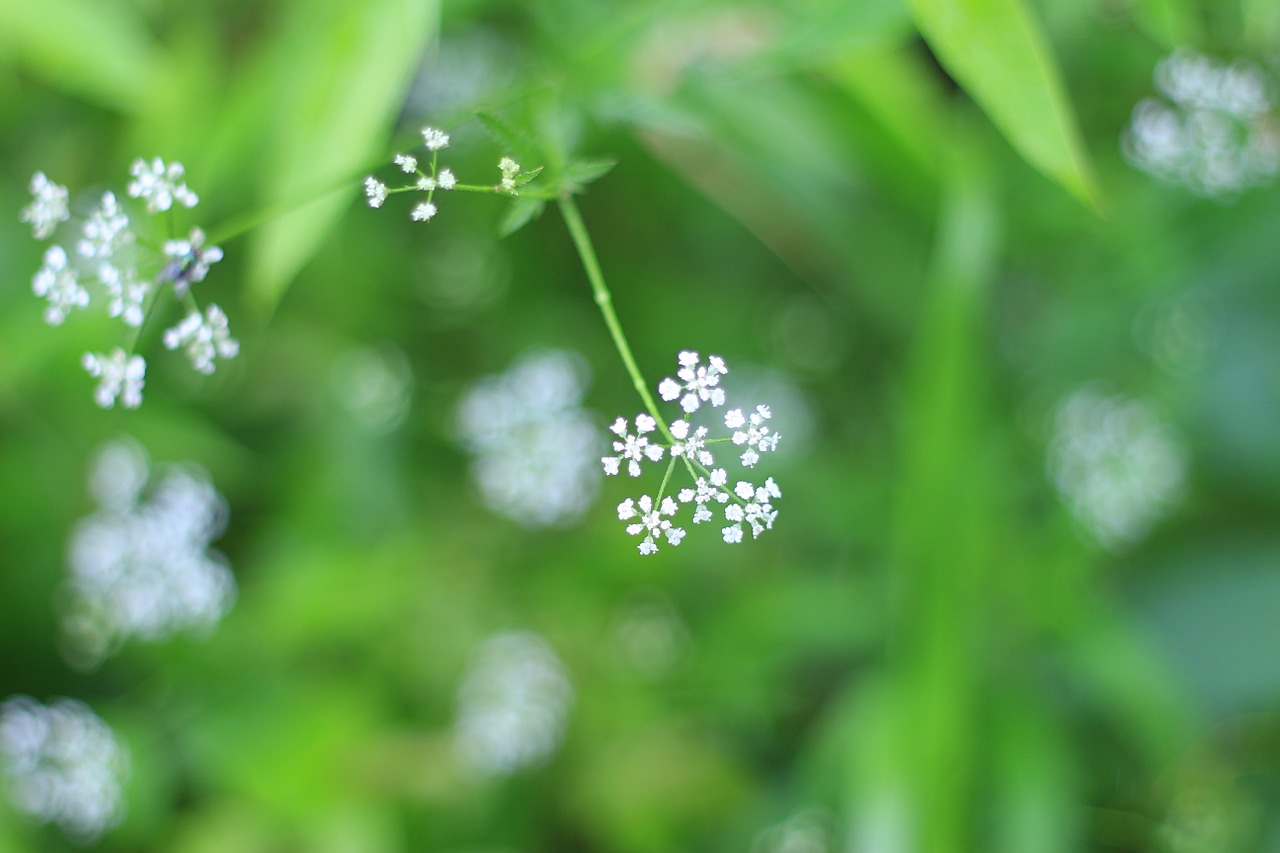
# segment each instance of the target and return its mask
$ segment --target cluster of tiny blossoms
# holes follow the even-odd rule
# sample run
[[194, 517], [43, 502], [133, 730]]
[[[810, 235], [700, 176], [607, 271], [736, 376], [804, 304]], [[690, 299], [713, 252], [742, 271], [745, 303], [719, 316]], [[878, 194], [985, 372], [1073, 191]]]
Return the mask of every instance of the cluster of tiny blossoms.
[[509, 157], [502, 157], [498, 166], [502, 177], [498, 184], [485, 186], [460, 184], [451, 169], [438, 167], [439, 151], [449, 146], [449, 135], [437, 129], [428, 127], [421, 131], [425, 148], [430, 154], [430, 161], [423, 170], [418, 158], [410, 154], [396, 154], [393, 163], [406, 175], [416, 176], [411, 183], [396, 187], [392, 187], [372, 176], [366, 177], [364, 184], [365, 195], [370, 208], [381, 208], [389, 194], [404, 192], [425, 192], [427, 197], [412, 208], [410, 215], [412, 220], [425, 222], [434, 218], [438, 211], [434, 198], [436, 191], [464, 190], [517, 195], [519, 187], [528, 182], [538, 172], [522, 173], [519, 165]]
[[[727, 398], [719, 380], [729, 372], [722, 358], [712, 355], [703, 366], [697, 352], [680, 352], [677, 377], [664, 379], [657, 388], [664, 402], [678, 400], [686, 417], [663, 426], [651, 413], [641, 413], [634, 419], [634, 433], [625, 418], [619, 417], [610, 428], [618, 438], [613, 443], [614, 455], [601, 458], [606, 475], [619, 475], [624, 462], [629, 476], [640, 477], [644, 461], [659, 462], [666, 456], [669, 460], [658, 495], [642, 494], [638, 499], [628, 498], [617, 506], [619, 519], [627, 523], [627, 533], [644, 537], [639, 546], [640, 554], [654, 554], [662, 537], [674, 547], [687, 533], [672, 521], [685, 505], [693, 506], [692, 523], [713, 522], [718, 508], [727, 524], [720, 529], [725, 543], [741, 543], [746, 528], [756, 537], [772, 526], [777, 514], [771, 503], [782, 494], [771, 476], [760, 486], [746, 480], [736, 480], [731, 487], [727, 470], [717, 466], [713, 446], [731, 443], [742, 450], [738, 458], [744, 468], [752, 468], [760, 461], [760, 454], [775, 450], [780, 436], [768, 424], [773, 412], [763, 403], [747, 413], [742, 409], [727, 410], [722, 419], [729, 436], [712, 438], [708, 425], [693, 426], [688, 418], [706, 404], [712, 408], [724, 406]], [[671, 495], [667, 490], [676, 463], [682, 463], [693, 483]], [[655, 440], [659, 428], [671, 443], [663, 444]]]
[[[238, 343], [230, 337], [225, 314], [214, 304], [202, 314], [190, 292], [192, 285], [205, 279], [211, 265], [223, 259], [221, 248], [205, 245], [205, 233], [197, 226], [184, 238], [151, 243], [132, 228], [135, 221], [115, 193], [108, 191], [80, 225], [70, 251], [57, 243], [50, 246], [31, 284], [35, 295], [46, 300], [44, 319], [51, 325], [61, 325], [73, 311], [86, 308], [94, 301], [105, 302], [108, 316], [120, 318], [127, 327], [139, 329], [162, 286], [171, 284], [175, 297], [184, 302], [186, 317], [163, 336], [168, 349], [184, 347], [196, 370], [212, 374], [214, 357], [231, 358], [238, 354]], [[146, 372], [145, 358], [132, 352], [132, 345], [112, 347], [108, 353], [84, 353], [82, 366], [98, 383], [93, 396], [100, 407], [111, 408], [119, 401], [126, 408], [140, 407]], [[195, 208], [200, 198], [186, 185], [183, 165], [158, 159], [133, 161], [126, 196], [141, 201], [147, 215], [171, 214], [175, 207]], [[68, 190], [37, 171], [29, 185], [34, 200], [20, 213], [20, 220], [31, 225], [36, 239], [50, 239], [61, 223], [71, 220]]]

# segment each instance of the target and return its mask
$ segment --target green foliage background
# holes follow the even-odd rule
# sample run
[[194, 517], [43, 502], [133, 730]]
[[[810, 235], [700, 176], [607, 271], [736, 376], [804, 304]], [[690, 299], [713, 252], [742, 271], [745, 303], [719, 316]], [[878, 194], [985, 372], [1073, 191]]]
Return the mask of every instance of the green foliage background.
[[[1280, 197], [1272, 186], [1220, 204], [1156, 183], [1121, 160], [1118, 139], [1159, 58], [1178, 45], [1268, 61], [1280, 46], [1280, 20], [1265, 0], [1040, 0], [693, 2], [236, 0], [0, 0], [0, 210], [14, 211], [0, 250], [0, 694], [80, 697], [113, 725], [133, 752], [128, 821], [100, 841], [106, 851], [767, 851], [760, 832], [809, 808], [826, 817], [834, 849], [856, 851], [1280, 850], [1280, 619], [1280, 314], [1276, 286]], [[639, 409], [555, 208], [499, 241], [505, 201], [451, 194], [429, 226], [364, 206], [358, 184], [429, 123], [454, 134], [448, 161], [465, 181], [491, 172], [502, 151], [474, 117], [483, 110], [532, 131], [553, 159], [612, 157], [619, 164], [579, 199], [642, 370], [656, 384], [683, 347], [722, 354], [733, 368], [794, 382], [807, 413], [776, 458], [780, 522], [760, 541], [732, 548], [703, 535], [642, 560], [611, 510], [629, 484], [612, 482], [579, 526], [528, 531], [481, 506], [450, 428], [459, 392], [533, 346], [568, 345], [588, 358], [601, 425]], [[43, 250], [16, 219], [36, 169], [80, 192], [121, 185], [135, 155], [184, 161], [203, 223], [228, 256], [199, 288], [227, 310], [244, 351], [207, 381], [156, 357], [140, 412], [96, 410], [78, 357], [103, 331], [90, 321], [50, 330], [28, 285]], [[210, 638], [132, 645], [89, 674], [63, 663], [55, 608], [71, 526], [91, 509], [83, 474], [96, 447], [127, 433], [162, 461], [194, 460], [208, 468], [233, 511], [221, 548], [237, 570], [239, 602]], [[1155, 401], [1188, 441], [1188, 494], [1144, 542], [1116, 554], [1101, 549], [1072, 521], [1046, 477], [1047, 418], [1061, 396], [1089, 381]], [[578, 694], [563, 747], [547, 766], [487, 785], [460, 775], [449, 750], [454, 696], [472, 650], [491, 632], [536, 629], [562, 656]], [[344, 404], [334, 365], [366, 346], [403, 352], [414, 383], [409, 417], [390, 435], [368, 430]], [[668, 600], [688, 633], [676, 667], [659, 679], [628, 669], [615, 640], [618, 615], [640, 595]], [[1205, 347], [1177, 371], [1161, 367], [1147, 334], [1152, 313], [1189, 300], [1203, 307]], [[67, 842], [1, 806], [0, 851], [61, 849]], [[144, 352], [159, 352], [159, 324], [144, 333]]]

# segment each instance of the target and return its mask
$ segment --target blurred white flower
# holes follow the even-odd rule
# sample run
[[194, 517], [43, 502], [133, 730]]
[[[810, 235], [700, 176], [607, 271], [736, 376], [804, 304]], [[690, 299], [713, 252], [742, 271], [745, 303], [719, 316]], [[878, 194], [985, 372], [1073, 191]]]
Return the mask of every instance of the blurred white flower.
[[177, 325], [165, 331], [163, 341], [166, 348], [172, 350], [183, 348], [196, 370], [207, 375], [216, 371], [215, 359], [220, 357], [224, 359], [234, 358], [239, 353], [239, 342], [229, 335], [229, 322], [225, 313], [217, 305], [209, 304], [203, 316], [197, 311], [193, 311]]
[[94, 393], [95, 402], [102, 408], [109, 409], [113, 407], [118, 398], [125, 408], [137, 409], [142, 401], [142, 392], [145, 385], [146, 362], [141, 356], [128, 354], [121, 348], [117, 347], [109, 354], [85, 353], [82, 358], [82, 366], [92, 377], [100, 379]]
[[62, 246], [53, 245], [45, 252], [43, 265], [32, 280], [32, 290], [35, 295], [46, 299], [49, 303], [45, 311], [45, 321], [51, 325], [60, 325], [73, 309], [87, 307], [91, 298], [88, 292], [80, 283], [76, 271], [68, 266], [68, 258]]
[[343, 406], [363, 425], [372, 431], [381, 433], [393, 430], [403, 422], [408, 412], [412, 394], [412, 372], [404, 353], [393, 345], [348, 350], [335, 361], [331, 376], [333, 391]]
[[1172, 429], [1162, 421], [1151, 406], [1141, 400], [1103, 394], [1093, 386], [1078, 389], [1059, 404], [1054, 416], [1048, 463], [1050, 475], [1061, 496], [1077, 519], [1106, 548], [1115, 550], [1144, 538], [1152, 526], [1181, 496], [1186, 473], [1186, 451]]
[[209, 546], [223, 531], [227, 517], [226, 505], [203, 471], [194, 466], [165, 468], [148, 493], [145, 486], [152, 479], [144, 452], [132, 442], [118, 442], [103, 448], [90, 471], [89, 488], [100, 508], [77, 525], [69, 542], [68, 608], [63, 622], [77, 662], [92, 667], [128, 638], [156, 641], [183, 630], [210, 630], [230, 608], [235, 595], [235, 582], [224, 557]]
[[635, 596], [617, 614], [614, 625], [614, 640], [622, 658], [627, 665], [646, 678], [657, 678], [667, 673], [675, 664], [689, 643], [688, 632], [668, 598], [660, 592], [645, 592]]
[[1122, 152], [1134, 166], [1168, 183], [1181, 185], [1201, 195], [1226, 198], [1268, 182], [1280, 171], [1280, 120], [1275, 113], [1272, 92], [1273, 84], [1263, 70], [1243, 59], [1224, 65], [1184, 47], [1158, 62], [1153, 79], [1164, 99], [1146, 98], [1135, 107], [1130, 123], [1122, 137]]
[[[108, 314], [136, 330], [144, 324], [152, 294], [170, 283], [177, 299], [192, 305], [189, 286], [206, 278], [210, 266], [224, 257], [219, 246], [204, 246], [204, 231], [193, 227], [187, 239], [169, 239], [158, 252], [156, 235], [135, 235], [121, 196], [105, 191], [97, 207], [84, 220], [72, 254], [59, 245], [50, 246], [32, 282], [33, 293], [47, 301], [44, 316], [48, 324], [61, 325], [72, 311], [105, 301]], [[93, 398], [102, 408], [112, 408], [119, 399], [126, 409], [141, 405], [146, 366], [144, 358], [133, 353], [138, 334], [132, 333], [127, 347], [117, 346], [104, 353], [85, 353], [81, 364], [98, 382]], [[197, 370], [212, 374], [216, 357], [231, 358], [238, 352], [238, 343], [229, 336], [227, 316], [216, 306], [210, 304], [202, 315], [195, 305], [185, 319], [165, 334], [165, 343], [171, 350], [183, 345]], [[175, 202], [193, 208], [199, 199], [185, 184], [183, 165], [155, 159], [149, 163], [140, 159], [132, 163], [128, 197], [143, 199], [149, 214], [170, 210]], [[60, 221], [68, 220], [67, 191], [38, 172], [30, 182], [35, 201], [20, 213], [21, 220], [31, 223], [37, 238], [50, 236]]]
[[795, 814], [786, 820], [767, 829], [758, 835], [751, 848], [751, 853], [832, 853], [836, 848], [831, 827], [833, 822], [830, 815], [821, 809], [809, 808]]
[[191, 230], [188, 239], [170, 240], [163, 245], [163, 254], [172, 260], [162, 271], [158, 278], [161, 283], [167, 281], [172, 283], [176, 299], [184, 299], [191, 284], [203, 281], [207, 275], [211, 264], [221, 261], [224, 255], [222, 249], [217, 246], [205, 246], [205, 232], [197, 227]]
[[38, 239], [44, 239], [51, 235], [59, 222], [65, 221], [69, 218], [68, 199], [68, 189], [49, 180], [43, 172], [36, 172], [30, 183], [30, 191], [34, 197], [32, 203], [20, 212], [20, 221], [31, 224], [34, 236]]
[[479, 646], [457, 695], [454, 743], [460, 761], [469, 769], [483, 776], [509, 775], [519, 769], [543, 764], [560, 745], [575, 694], [560, 660], [539, 634], [525, 631], [509, 631], [492, 636]]
[[463, 394], [455, 413], [455, 430], [461, 444], [473, 455], [472, 478], [489, 508], [529, 527], [561, 526], [576, 521], [595, 498], [599, 485], [594, 470], [600, 444], [594, 425], [594, 416], [580, 406], [588, 383], [586, 366], [576, 354], [562, 350], [543, 350], [524, 354], [503, 374], [482, 378]]
[[113, 258], [117, 249], [135, 239], [134, 234], [128, 230], [129, 220], [111, 191], [103, 194], [101, 205], [92, 212], [82, 227], [82, 238], [77, 244], [77, 252], [85, 258], [109, 261]]
[[90, 843], [123, 820], [124, 808], [121, 783], [128, 771], [128, 755], [109, 727], [81, 702], [59, 698], [46, 706], [22, 695], [0, 703], [0, 754], [11, 800], [17, 810], [40, 822], [57, 824], [70, 838], [81, 843]]
[[166, 165], [162, 159], [157, 157], [149, 163], [140, 158], [135, 160], [129, 169], [134, 178], [127, 187], [129, 197], [143, 199], [149, 213], [168, 211], [176, 201], [190, 209], [198, 204], [198, 196], [188, 188], [185, 182], [185, 169], [181, 163], [171, 162]]

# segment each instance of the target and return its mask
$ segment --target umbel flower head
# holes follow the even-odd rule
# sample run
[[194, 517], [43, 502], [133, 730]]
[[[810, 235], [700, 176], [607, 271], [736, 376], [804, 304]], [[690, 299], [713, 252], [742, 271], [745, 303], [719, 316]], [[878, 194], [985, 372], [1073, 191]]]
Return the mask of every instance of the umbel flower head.
[[[190, 291], [193, 284], [200, 282], [223, 256], [221, 248], [207, 245], [204, 231], [193, 227], [186, 239], [168, 239], [158, 252], [159, 238], [139, 239], [135, 223], [147, 221], [145, 216], [131, 216], [127, 200], [108, 190], [68, 243], [50, 245], [32, 282], [33, 293], [47, 302], [43, 317], [49, 325], [62, 325], [74, 312], [104, 303], [107, 314], [134, 329], [142, 326], [161, 288], [171, 284], [175, 297], [186, 304], [188, 317], [164, 335], [169, 348], [185, 347], [197, 371], [213, 373], [214, 355], [230, 359], [239, 349], [229, 335], [225, 313], [211, 304], [203, 317]], [[194, 208], [200, 199], [186, 184], [183, 164], [155, 158], [150, 161], [139, 159], [131, 165], [126, 197], [140, 200], [147, 215], [165, 214], [171, 219], [164, 231], [172, 235], [174, 207]], [[87, 352], [81, 360], [86, 371], [99, 381], [93, 399], [105, 409], [120, 401], [126, 409], [140, 406], [147, 362], [129, 346], [109, 347], [106, 354]], [[51, 238], [61, 223], [70, 220], [67, 189], [38, 171], [29, 184], [34, 200], [20, 212], [20, 220], [30, 224], [37, 239]]]
[[15, 808], [38, 822], [57, 824], [74, 842], [89, 844], [121, 821], [125, 812], [121, 780], [128, 773], [129, 755], [112, 730], [83, 703], [70, 699], [57, 699], [46, 706], [26, 696], [15, 696], [0, 704], [0, 761], [9, 797]]
[[[616, 509], [629, 534], [643, 537], [638, 549], [644, 555], [656, 553], [662, 540], [673, 546], [683, 541], [687, 531], [676, 523], [677, 516], [691, 506], [693, 525], [714, 521], [718, 512], [724, 521], [720, 534], [726, 543], [740, 543], [749, 529], [754, 539], [771, 527], [777, 515], [772, 503], [782, 495], [772, 476], [759, 485], [741, 478], [730, 484], [729, 472], [717, 463], [715, 446], [729, 444], [744, 448], [737, 459], [743, 468], [754, 468], [763, 453], [775, 451], [780, 437], [768, 424], [773, 411], [762, 403], [745, 415], [743, 409], [731, 409], [720, 419], [729, 435], [712, 438], [710, 427], [679, 419], [666, 426], [653, 413], [640, 413], [634, 420], [634, 432], [626, 419], [620, 417], [612, 424], [614, 454], [601, 460], [606, 475], [618, 475], [624, 466], [631, 477], [640, 477], [646, 464], [668, 460], [657, 496], [646, 494], [624, 500]], [[729, 372], [723, 359], [712, 355], [704, 366], [697, 351], [681, 351], [676, 378], [665, 378], [658, 386], [659, 395], [667, 402], [679, 400], [686, 417], [704, 407], [717, 408], [726, 405], [727, 396], [719, 381]], [[674, 471], [678, 466], [688, 474], [691, 484], [678, 490], [668, 489]]]
[[209, 632], [230, 608], [235, 596], [235, 581], [226, 559], [211, 546], [226, 527], [228, 507], [204, 470], [192, 464], [152, 469], [142, 448], [130, 441], [117, 441], [103, 448], [90, 469], [89, 486], [98, 506], [95, 512], [77, 523], [67, 547], [68, 571], [63, 626], [68, 638], [67, 652], [78, 665], [94, 666], [128, 639], [159, 641], [183, 631]]
[[368, 205], [373, 208], [381, 208], [390, 194], [405, 192], [423, 192], [427, 197], [412, 207], [410, 217], [413, 221], [428, 222], [439, 212], [434, 198], [437, 191], [464, 190], [476, 192], [491, 192], [514, 196], [519, 194], [519, 189], [539, 173], [540, 169], [522, 172], [519, 164], [509, 157], [503, 157], [497, 165], [501, 176], [498, 183], [490, 186], [461, 184], [451, 169], [439, 167], [439, 152], [449, 146], [450, 136], [437, 128], [427, 127], [421, 131], [424, 147], [430, 156], [425, 168], [416, 156], [403, 153], [396, 154], [393, 161], [397, 168], [406, 175], [415, 177], [408, 183], [393, 188], [373, 176], [365, 177], [364, 190]]

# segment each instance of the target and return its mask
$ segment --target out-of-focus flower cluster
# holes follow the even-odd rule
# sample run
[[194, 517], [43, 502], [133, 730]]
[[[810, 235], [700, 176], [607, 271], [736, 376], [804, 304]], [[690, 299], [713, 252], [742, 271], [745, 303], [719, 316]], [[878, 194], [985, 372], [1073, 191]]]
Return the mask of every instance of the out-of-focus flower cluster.
[[463, 394], [455, 414], [455, 428], [460, 442], [474, 457], [470, 472], [475, 485], [490, 508], [528, 527], [545, 527], [569, 524], [578, 519], [597, 495], [598, 479], [593, 462], [600, 445], [593, 416], [580, 405], [587, 388], [588, 371], [582, 359], [570, 351], [544, 350], [523, 355], [505, 373], [481, 379]]
[[415, 176], [410, 183], [393, 188], [372, 176], [365, 177], [364, 189], [367, 202], [371, 208], [381, 208], [390, 194], [404, 192], [426, 192], [426, 198], [413, 207], [410, 213], [411, 220], [425, 222], [434, 218], [438, 212], [434, 197], [437, 191], [464, 190], [476, 192], [494, 192], [512, 196], [519, 195], [519, 189], [533, 179], [541, 170], [522, 171], [520, 166], [510, 157], [503, 157], [498, 164], [501, 178], [496, 185], [465, 185], [460, 183], [451, 169], [438, 167], [439, 152], [449, 145], [449, 135], [437, 129], [426, 126], [421, 132], [424, 146], [431, 158], [424, 171], [416, 155], [396, 154], [392, 162], [406, 175]]
[[122, 820], [124, 809], [121, 782], [128, 772], [129, 756], [110, 728], [85, 705], [72, 699], [59, 699], [46, 706], [24, 696], [10, 698], [0, 706], [0, 755], [10, 798], [16, 809], [39, 822], [56, 824], [77, 843], [91, 843]]
[[[710, 428], [687, 420], [705, 404], [712, 408], [726, 405], [727, 396], [719, 381], [729, 370], [721, 357], [711, 355], [704, 366], [697, 352], [681, 351], [676, 378], [665, 378], [658, 386], [659, 395], [667, 402], [678, 400], [686, 417], [663, 426], [651, 413], [640, 413], [634, 420], [634, 432], [626, 419], [619, 417], [609, 429], [618, 437], [613, 443], [614, 455], [601, 458], [606, 475], [618, 475], [624, 464], [630, 477], [640, 477], [644, 462], [660, 462], [666, 455], [669, 460], [657, 497], [647, 494], [625, 500], [616, 508], [630, 535], [644, 536], [639, 546], [640, 554], [656, 553], [660, 539], [677, 546], [687, 533], [672, 521], [685, 505], [693, 506], [692, 523], [712, 522], [719, 508], [727, 525], [721, 528], [722, 539], [730, 544], [743, 541], [745, 528], [755, 537], [772, 527], [777, 514], [772, 504], [781, 492], [771, 476], [760, 485], [741, 479], [730, 485], [728, 471], [716, 464], [715, 445], [730, 443], [741, 449], [739, 460], [743, 467], [753, 468], [765, 452], [776, 450], [780, 436], [768, 425], [773, 413], [768, 406], [759, 403], [753, 410], [731, 409], [723, 417], [724, 428], [732, 433], [728, 437], [711, 438]], [[673, 493], [667, 490], [672, 472], [678, 463], [686, 470], [693, 484]], [[670, 443], [660, 443], [661, 432]]]
[[1196, 193], [1212, 197], [1229, 197], [1272, 180], [1280, 169], [1280, 121], [1274, 108], [1274, 82], [1260, 67], [1240, 58], [1226, 65], [1186, 48], [1181, 48], [1159, 62], [1153, 78], [1162, 98], [1147, 98], [1138, 103], [1121, 141], [1124, 154], [1134, 166], [1168, 183], [1184, 186]]
[[[58, 242], [49, 247], [31, 285], [35, 295], [46, 300], [44, 319], [51, 325], [62, 325], [72, 313], [96, 303], [104, 304], [109, 317], [119, 317], [128, 328], [139, 329], [164, 285], [171, 284], [176, 298], [185, 301], [189, 316], [164, 337], [201, 335], [214, 345], [186, 347], [195, 369], [211, 374], [214, 357], [234, 358], [239, 348], [226, 329], [225, 314], [213, 304], [207, 307], [206, 318], [221, 317], [220, 337], [212, 338], [212, 327], [192, 328], [192, 316], [200, 322], [200, 310], [189, 292], [192, 285], [205, 279], [211, 265], [223, 259], [221, 248], [205, 245], [204, 231], [194, 227], [185, 239], [167, 240], [157, 249], [161, 242], [133, 229], [146, 218], [133, 217], [114, 192], [106, 192], [69, 240], [70, 251]], [[132, 352], [132, 342], [101, 353], [86, 353], [81, 360], [86, 371], [99, 381], [93, 397], [101, 408], [140, 406], [146, 371], [145, 358]], [[136, 160], [130, 170], [133, 180], [127, 185], [127, 197], [140, 200], [147, 215], [171, 214], [176, 207], [194, 208], [200, 199], [186, 186], [184, 166], [156, 158], [152, 161]], [[52, 238], [62, 222], [71, 220], [68, 189], [38, 171], [29, 185], [34, 200], [19, 214], [22, 221], [31, 224], [36, 239]]]
[[553, 754], [561, 742], [575, 694], [559, 658], [540, 635], [526, 631], [510, 631], [492, 636], [478, 648], [457, 695], [454, 743], [460, 762], [481, 776], [508, 775], [523, 768], [541, 765]]
[[224, 557], [209, 547], [225, 528], [227, 507], [205, 473], [194, 466], [169, 467], [153, 479], [144, 453], [135, 443], [122, 441], [105, 446], [92, 467], [88, 484], [99, 508], [77, 525], [69, 542], [68, 606], [64, 622], [73, 661], [88, 666], [95, 665], [130, 637], [154, 642], [184, 630], [209, 630], [229, 609], [235, 597], [235, 581]]
[[1050, 475], [1061, 496], [1078, 521], [1107, 549], [1116, 550], [1144, 538], [1156, 521], [1172, 507], [1182, 493], [1186, 472], [1186, 453], [1180, 440], [1149, 404], [1137, 399], [1105, 394], [1095, 387], [1089, 385], [1072, 393], [1059, 404], [1054, 414], [1048, 464]]
[[751, 853], [828, 853], [837, 849], [832, 828], [834, 821], [829, 813], [819, 808], [808, 808], [797, 813], [760, 833], [752, 844]]

